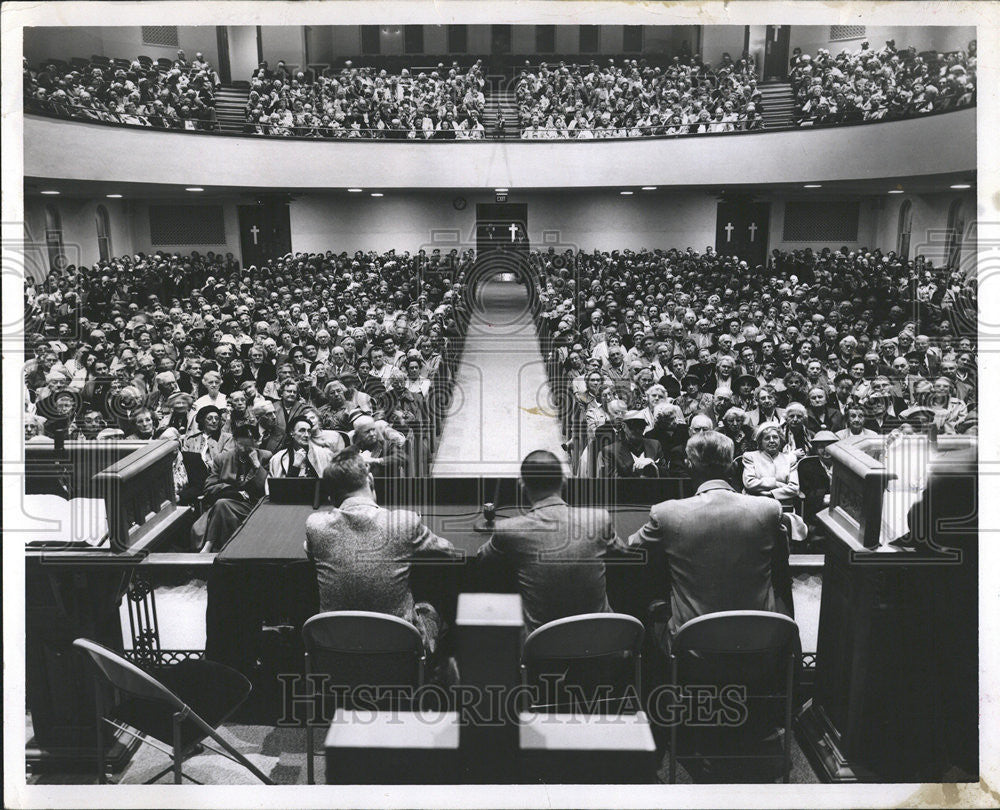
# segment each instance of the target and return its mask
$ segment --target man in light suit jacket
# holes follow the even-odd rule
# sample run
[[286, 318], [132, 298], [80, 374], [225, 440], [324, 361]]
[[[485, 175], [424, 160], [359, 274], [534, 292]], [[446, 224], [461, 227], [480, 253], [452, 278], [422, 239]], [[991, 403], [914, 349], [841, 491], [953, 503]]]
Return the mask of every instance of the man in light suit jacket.
[[376, 501], [373, 476], [367, 462], [357, 447], [352, 446], [340, 452], [325, 469], [323, 478], [332, 495], [333, 508], [312, 513], [306, 521], [306, 552], [316, 567], [321, 611], [342, 610], [362, 610], [390, 614], [413, 623], [421, 633], [428, 654], [435, 651], [441, 627], [440, 617], [428, 603], [415, 603], [410, 586], [411, 562], [424, 558], [448, 558], [460, 555], [449, 542], [431, 532], [415, 512], [383, 509]]
[[514, 580], [521, 595], [525, 630], [529, 633], [549, 621], [574, 615], [611, 611], [606, 594], [604, 559], [609, 548], [624, 548], [616, 536], [612, 518], [606, 510], [568, 506], [561, 496], [563, 473], [559, 460], [549, 451], [539, 450], [528, 454], [521, 464], [521, 485], [531, 508], [527, 513], [499, 521], [491, 538], [479, 550], [477, 563], [480, 573], [504, 576]]
[[704, 614], [729, 610], [767, 610], [792, 615], [791, 583], [788, 565], [788, 546], [782, 523], [782, 510], [777, 500], [738, 494], [726, 480], [734, 452], [732, 440], [717, 431], [705, 431], [689, 439], [686, 449], [688, 467], [697, 491], [693, 497], [663, 502], [651, 508], [649, 521], [629, 539], [629, 545], [649, 550], [651, 566], [665, 566], [669, 575], [670, 617], [664, 628], [656, 627], [662, 648], [669, 651], [669, 642], [684, 623]]

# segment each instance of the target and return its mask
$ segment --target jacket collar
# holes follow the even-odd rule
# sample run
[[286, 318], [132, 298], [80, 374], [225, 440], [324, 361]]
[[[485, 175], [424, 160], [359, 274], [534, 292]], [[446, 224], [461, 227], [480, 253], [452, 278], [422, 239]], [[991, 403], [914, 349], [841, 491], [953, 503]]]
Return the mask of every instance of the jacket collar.
[[530, 511], [535, 511], [539, 509], [557, 505], [566, 505], [565, 502], [561, 496], [557, 494], [553, 494], [542, 499], [534, 503]]
[[721, 479], [712, 479], [702, 483], [696, 490], [696, 495], [700, 495], [713, 490], [722, 490], [735, 491], [729, 482]]
[[356, 508], [378, 508], [378, 504], [372, 497], [363, 495], [356, 495], [344, 499], [337, 509], [344, 510]]

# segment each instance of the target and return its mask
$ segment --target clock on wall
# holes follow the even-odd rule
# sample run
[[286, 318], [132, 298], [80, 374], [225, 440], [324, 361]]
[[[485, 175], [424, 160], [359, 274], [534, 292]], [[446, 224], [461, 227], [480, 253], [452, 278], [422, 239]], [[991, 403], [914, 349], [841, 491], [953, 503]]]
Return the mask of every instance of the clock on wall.
[[453, 201], [453, 205], [456, 210], [464, 210], [467, 205], [467, 201], [464, 197], [458, 196]]

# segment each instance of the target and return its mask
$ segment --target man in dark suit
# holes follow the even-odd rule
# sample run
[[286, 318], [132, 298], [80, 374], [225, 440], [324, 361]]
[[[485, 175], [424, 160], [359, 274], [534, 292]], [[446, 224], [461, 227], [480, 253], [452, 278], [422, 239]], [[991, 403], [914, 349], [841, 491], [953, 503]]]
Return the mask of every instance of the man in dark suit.
[[316, 566], [321, 610], [365, 610], [393, 615], [411, 622], [422, 634], [426, 651], [435, 652], [442, 622], [435, 609], [428, 603], [415, 603], [410, 586], [410, 571], [413, 560], [454, 557], [458, 554], [449, 542], [431, 532], [416, 513], [404, 510], [387, 510], [378, 505], [374, 489], [374, 479], [368, 462], [358, 447], [349, 447], [338, 454], [325, 469], [323, 479], [331, 494], [333, 508], [312, 513], [306, 521], [306, 552]]
[[[629, 412], [624, 417], [621, 429], [616, 432], [616, 441], [600, 450], [604, 474], [610, 477], [657, 477], [667, 468], [662, 448], [658, 441], [644, 437], [643, 432], [647, 425], [644, 415], [639, 412]], [[618, 407], [624, 407], [624, 403], [619, 402]], [[616, 403], [609, 404], [609, 409]]]
[[[738, 494], [726, 479], [733, 459], [733, 440], [715, 431], [705, 431], [692, 437], [686, 446], [687, 464], [697, 492], [693, 497], [663, 502], [652, 507], [648, 522], [629, 538], [628, 545], [646, 549], [650, 555], [649, 575], [659, 580], [652, 588], [659, 591], [665, 575], [669, 585], [670, 620], [654, 629], [662, 648], [669, 651], [670, 641], [684, 623], [704, 614], [728, 610], [768, 610], [792, 615], [791, 582], [788, 565], [788, 549], [780, 505], [776, 500]], [[665, 593], [650, 594], [662, 598]]]
[[204, 547], [211, 551], [218, 551], [246, 519], [255, 504], [263, 497], [271, 453], [257, 448], [250, 425], [236, 425], [233, 435], [236, 447], [215, 457], [205, 484], [205, 500], [212, 504], [206, 516], [203, 543], [195, 542], [196, 548]]
[[573, 615], [610, 611], [605, 586], [605, 558], [608, 548], [625, 548], [617, 539], [611, 517], [607, 510], [571, 507], [562, 499], [563, 471], [559, 460], [549, 451], [537, 450], [528, 454], [521, 464], [520, 483], [531, 508], [527, 513], [498, 522], [491, 538], [479, 550], [477, 564], [480, 574], [514, 580], [521, 595], [525, 630], [529, 633], [547, 622]]

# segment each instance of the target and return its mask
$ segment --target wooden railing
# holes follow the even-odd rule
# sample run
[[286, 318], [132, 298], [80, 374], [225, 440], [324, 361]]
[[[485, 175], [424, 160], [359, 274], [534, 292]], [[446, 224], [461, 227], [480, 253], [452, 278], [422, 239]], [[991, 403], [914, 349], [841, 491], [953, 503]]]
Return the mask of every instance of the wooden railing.
[[147, 546], [154, 536], [160, 536], [188, 510], [177, 507], [172, 468], [179, 447], [171, 440], [151, 442], [93, 476], [95, 487], [101, 491], [106, 502], [108, 525], [112, 549], [119, 551], [137, 551]]

